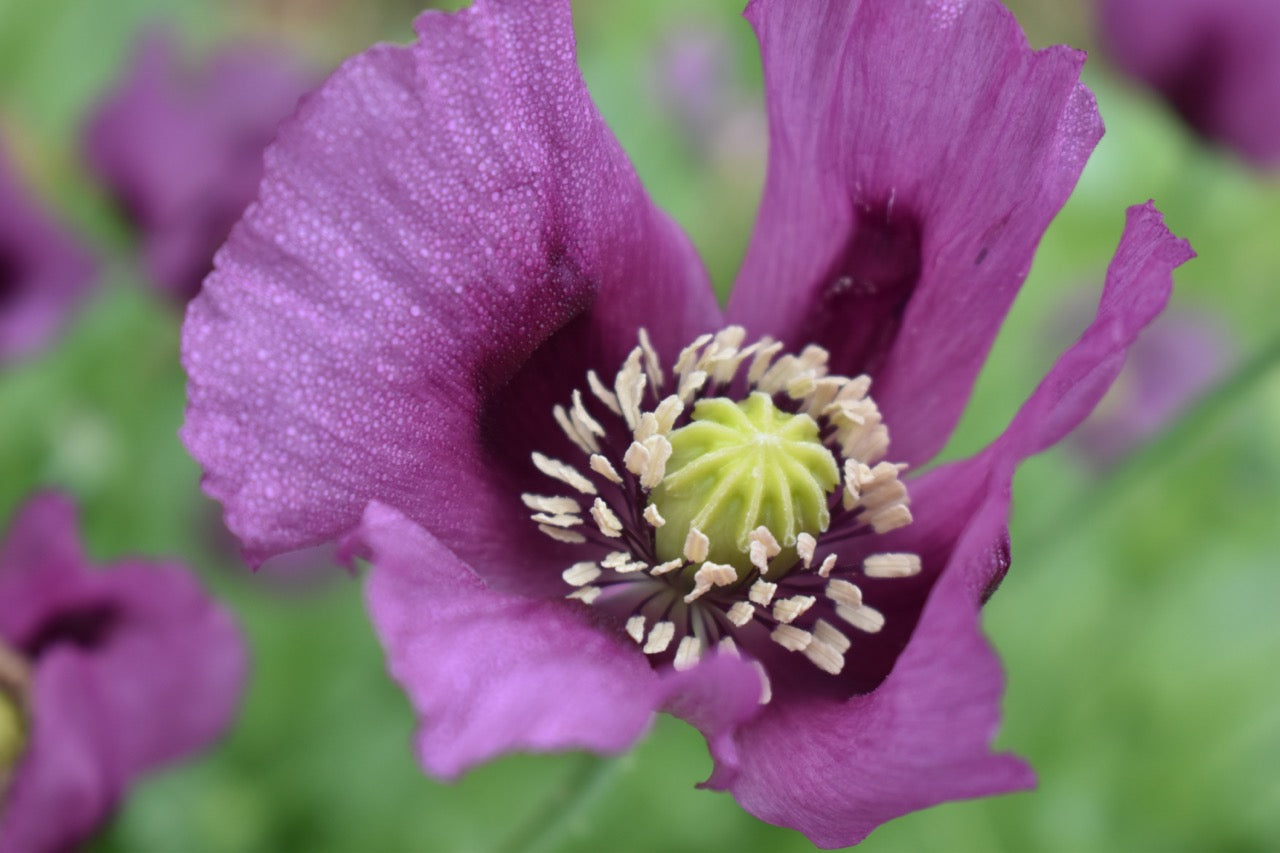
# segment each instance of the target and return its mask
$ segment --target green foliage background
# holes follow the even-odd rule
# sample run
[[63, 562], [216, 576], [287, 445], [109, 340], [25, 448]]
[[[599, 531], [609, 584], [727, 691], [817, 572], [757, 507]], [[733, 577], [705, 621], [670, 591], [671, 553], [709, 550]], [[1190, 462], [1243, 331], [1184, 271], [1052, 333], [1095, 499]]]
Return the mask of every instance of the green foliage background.
[[[1124, 207], [1153, 197], [1202, 256], [1179, 272], [1176, 303], [1220, 317], [1238, 343], [1241, 369], [1148, 448], [1100, 474], [1061, 448], [1028, 463], [1016, 482], [1012, 572], [986, 612], [986, 625], [1010, 673], [1002, 746], [1028, 756], [1042, 778], [1037, 792], [949, 805], [897, 820], [873, 834], [865, 850], [1264, 850], [1280, 840], [1280, 572], [1276, 572], [1280, 414], [1280, 377], [1274, 369], [1280, 325], [1280, 185], [1190, 138], [1168, 111], [1093, 59], [1086, 72], [1109, 129], [1074, 196], [1049, 232], [948, 455], [971, 453], [998, 432], [1074, 333], [1058, 319], [1076, 291], [1095, 292], [1122, 226]], [[809, 850], [804, 837], [751, 819], [729, 797], [693, 789], [711, 767], [700, 737], [667, 717], [633, 753], [609, 763], [582, 756], [514, 756], [477, 770], [456, 786], [437, 785], [418, 772], [407, 747], [413, 721], [404, 698], [390, 682], [361, 606], [359, 584], [331, 571], [308, 583], [283, 583], [248, 573], [218, 535], [217, 509], [198, 493], [198, 471], [175, 438], [183, 407], [183, 375], [177, 360], [179, 312], [153, 295], [133, 256], [131, 237], [81, 163], [78, 132], [86, 109], [116, 76], [139, 31], [163, 16], [198, 53], [227, 38], [265, 35], [284, 40], [325, 67], [379, 38], [408, 41], [413, 8], [404, 0], [279, 0], [237, 3], [214, 0], [0, 0], [0, 122], [5, 140], [39, 193], [109, 259], [102, 288], [64, 337], [49, 352], [0, 373], [0, 515], [7, 519], [31, 488], [56, 485], [80, 499], [89, 549], [98, 560], [134, 553], [182, 557], [238, 612], [254, 648], [253, 676], [240, 722], [222, 744], [202, 758], [149, 777], [93, 846], [97, 851]], [[654, 196], [690, 230], [724, 293], [746, 243], [762, 177], [763, 138], [749, 124], [711, 153], [691, 144], [653, 83], [665, 40], [691, 28], [728, 40], [738, 65], [725, 93], [749, 113], [760, 101], [760, 72], [753, 39], [734, 1], [608, 0], [578, 4], [581, 63], [592, 90]], [[1015, 6], [1036, 44], [1091, 39], [1081, 9], [1055, 0], [1024, 0]]]

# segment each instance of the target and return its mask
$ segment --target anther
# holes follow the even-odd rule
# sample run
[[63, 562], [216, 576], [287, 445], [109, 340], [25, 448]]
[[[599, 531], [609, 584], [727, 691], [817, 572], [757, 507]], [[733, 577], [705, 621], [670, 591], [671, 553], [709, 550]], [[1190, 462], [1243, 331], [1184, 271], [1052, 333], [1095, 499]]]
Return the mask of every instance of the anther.
[[750, 601], [759, 604], [764, 607], [769, 606], [777, 589], [777, 584], [758, 579], [750, 587], [748, 596]]
[[709, 552], [710, 542], [708, 537], [695, 527], [690, 527], [683, 548], [683, 557], [691, 563], [700, 563], [705, 561]]
[[642, 650], [646, 654], [658, 654], [666, 651], [674, 637], [675, 625], [670, 621], [661, 621], [654, 624], [650, 631], [645, 645]]
[[581, 505], [575, 500], [568, 497], [548, 497], [529, 493], [521, 495], [523, 501], [528, 508], [540, 512], [552, 514], [576, 514], [581, 513]]
[[601, 573], [599, 566], [592, 562], [579, 562], [563, 572], [562, 576], [565, 582], [572, 586], [578, 587], [586, 585], [600, 577]]
[[594, 370], [588, 370], [587, 374], [587, 378], [589, 386], [594, 395], [611, 411], [616, 415], [621, 416], [622, 413], [616, 395], [606, 387], [603, 384]]
[[644, 520], [655, 528], [661, 528], [665, 523], [665, 519], [663, 518], [655, 505], [651, 504], [646, 507], [643, 513]]
[[602, 498], [597, 497], [591, 509], [591, 514], [602, 534], [611, 538], [621, 538], [623, 529], [622, 524], [616, 515]]
[[917, 555], [909, 553], [887, 553], [866, 557], [863, 563], [863, 571], [868, 577], [885, 578], [902, 578], [917, 575], [921, 570], [921, 561]]
[[862, 602], [861, 590], [854, 584], [844, 579], [833, 579], [828, 582], [826, 589], [827, 597], [838, 604], [854, 608], [861, 606]]
[[596, 487], [584, 476], [570, 465], [548, 457], [535, 451], [532, 456], [533, 463], [543, 474], [566, 484], [583, 494], [593, 496], [598, 494]]
[[788, 625], [814, 605], [816, 597], [798, 595], [775, 601], [773, 607], [772, 615], [775, 620]]
[[598, 598], [602, 591], [600, 587], [594, 586], [585, 586], [575, 590], [566, 596], [566, 598], [580, 600], [584, 603], [590, 605]]
[[856, 628], [868, 633], [876, 633], [882, 629], [885, 621], [883, 614], [870, 606], [864, 605], [854, 608], [842, 604], [837, 606], [836, 611], [839, 617]]
[[638, 644], [642, 642], [644, 638], [645, 628], [645, 616], [637, 614], [628, 619], [625, 626], [626, 633]]
[[589, 460], [590, 468], [596, 473], [615, 484], [620, 484], [623, 482], [621, 477], [607, 458], [599, 454], [592, 454]]
[[772, 631], [770, 636], [773, 641], [789, 651], [803, 651], [810, 643], [813, 637], [811, 633], [788, 624], [780, 624]]
[[702, 640], [696, 636], [688, 635], [681, 639], [673, 663], [674, 668], [678, 671], [684, 671], [692, 668], [700, 661], [703, 648]]
[[683, 598], [685, 604], [690, 603], [702, 596], [714, 586], [726, 586], [737, 582], [737, 572], [732, 566], [710, 562], [704, 562], [697, 570], [694, 575], [694, 589]]
[[737, 627], [742, 627], [752, 620], [755, 613], [755, 609], [753, 605], [746, 601], [736, 601], [729, 609], [726, 614], [729, 621]]

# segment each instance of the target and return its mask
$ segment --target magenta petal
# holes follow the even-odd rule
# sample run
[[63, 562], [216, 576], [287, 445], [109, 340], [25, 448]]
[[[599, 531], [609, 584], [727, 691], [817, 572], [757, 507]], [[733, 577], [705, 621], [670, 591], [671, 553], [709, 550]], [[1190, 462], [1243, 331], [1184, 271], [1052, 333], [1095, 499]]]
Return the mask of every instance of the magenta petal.
[[625, 750], [646, 730], [653, 714], [667, 699], [669, 689], [630, 640], [593, 622], [593, 612], [577, 602], [538, 600], [500, 593], [488, 588], [436, 538], [387, 506], [370, 504], [361, 534], [373, 565], [367, 585], [367, 601], [373, 623], [386, 651], [392, 676], [404, 687], [421, 721], [416, 748], [425, 767], [433, 774], [451, 779], [478, 763], [510, 750], [548, 751], [580, 748], [609, 753]]
[[730, 317], [758, 332], [771, 332], [798, 346], [812, 342], [828, 347], [837, 373], [871, 372], [877, 382], [873, 392], [893, 431], [894, 458], [917, 464], [935, 455], [956, 422], [1001, 322], [1019, 288], [1044, 229], [1068, 196], [1102, 129], [1091, 94], [1078, 82], [1083, 55], [1062, 47], [1033, 52], [1010, 14], [996, 0], [903, 4], [895, 0], [837, 3], [755, 0], [746, 12], [761, 42], [772, 138], [769, 170], [756, 232], [730, 302]]
[[108, 818], [121, 793], [121, 784], [112, 767], [111, 731], [109, 722], [97, 713], [97, 680], [91, 660], [73, 653], [55, 655], [33, 675], [33, 699], [40, 711], [32, 726], [30, 742], [0, 816], [0, 853], [49, 853], [73, 849]]
[[0, 824], [0, 852], [61, 850], [89, 836], [108, 815], [134, 779], [145, 770], [198, 750], [220, 735], [231, 721], [245, 679], [246, 653], [234, 620], [202, 591], [192, 576], [180, 567], [126, 561], [101, 572], [85, 566], [76, 537], [74, 511], [69, 502], [52, 494], [31, 500], [17, 516], [0, 556], [0, 640], [24, 658], [32, 673], [31, 738], [16, 770]]
[[615, 369], [645, 323], [666, 353], [720, 319], [700, 263], [678, 228], [650, 204], [628, 162], [591, 103], [575, 64], [569, 4], [557, 1], [521, 4], [482, 1], [457, 14], [427, 13], [418, 20], [419, 42], [411, 47], [378, 46], [348, 61], [281, 127], [277, 143], [269, 149], [259, 201], [236, 228], [201, 296], [191, 306], [183, 336], [191, 402], [182, 437], [206, 471], [205, 489], [225, 504], [227, 521], [253, 559], [341, 536], [355, 526], [369, 499], [397, 506], [488, 576], [527, 565], [530, 550], [519, 536], [480, 536], [492, 528], [531, 530], [515, 492], [493, 470], [511, 425], [503, 411], [532, 412], [549, 424], [550, 395], [500, 412], [490, 401], [548, 340], [561, 349], [540, 354], [547, 365], [572, 366], [576, 383], [594, 355]]
[[777, 701], [757, 723], [745, 727], [738, 737], [740, 770], [730, 789], [743, 807], [765, 821], [798, 829], [821, 847], [839, 847], [857, 843], [878, 825], [894, 817], [947, 800], [981, 796], [1033, 786], [1033, 773], [1017, 758], [989, 753], [989, 744], [997, 729], [1003, 679], [997, 658], [978, 628], [979, 593], [969, 583], [970, 577], [987, 571], [992, 561], [991, 542], [1002, 530], [1007, 516], [1007, 495], [996, 494], [986, 503], [962, 536], [946, 573], [935, 588], [917, 630], [890, 677], [873, 693], [842, 703], [831, 701]]
[[87, 251], [67, 232], [48, 217], [12, 171], [4, 152], [0, 148], [0, 368], [8, 361], [30, 354], [48, 342], [80, 305], [93, 283], [95, 267]]
[[1101, 0], [1098, 4], [1099, 34], [1110, 59], [1120, 68], [1160, 92], [1189, 125], [1206, 137], [1230, 146], [1258, 166], [1280, 165], [1280, 51], [1275, 50], [1280, 37], [1280, 5], [1272, 0]]
[[[1125, 231], [1109, 272], [1097, 318], [1075, 346], [1067, 350], [1006, 430], [982, 455], [932, 471], [920, 480], [921, 510], [928, 509], [929, 538], [951, 525], [957, 541], [905, 647], [887, 678], [872, 692], [844, 702], [779, 696], [759, 718], [743, 726], [736, 737], [738, 771], [728, 786], [745, 808], [765, 820], [799, 829], [821, 846], [834, 847], [857, 843], [879, 824], [904, 813], [947, 800], [1018, 790], [1034, 784], [1031, 772], [1020, 760], [988, 751], [998, 725], [1003, 679], [997, 658], [979, 630], [980, 606], [1006, 571], [1008, 501], [1013, 472], [1020, 460], [1055, 443], [1087, 416], [1118, 373], [1128, 348], [1168, 300], [1172, 269], [1193, 255], [1186, 243], [1168, 232], [1151, 204], [1130, 208]], [[911, 619], [910, 613], [894, 613], [891, 618]]]
[[262, 174], [262, 151], [274, 136], [277, 124], [293, 110], [300, 96], [313, 85], [312, 75], [282, 53], [244, 46], [223, 48], [203, 69], [184, 68], [173, 40], [164, 32], [153, 32], [138, 45], [130, 72], [106, 95], [85, 129], [86, 157], [139, 229], [147, 271], [169, 294], [184, 301], [194, 295], [212, 266], [213, 255], [255, 194]]

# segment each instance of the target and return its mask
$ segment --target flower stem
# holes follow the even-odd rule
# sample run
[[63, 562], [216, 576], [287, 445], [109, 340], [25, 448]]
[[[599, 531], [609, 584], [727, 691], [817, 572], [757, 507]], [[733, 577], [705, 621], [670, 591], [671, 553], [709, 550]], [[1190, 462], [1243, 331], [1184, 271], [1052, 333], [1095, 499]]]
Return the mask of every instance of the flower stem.
[[565, 778], [547, 795], [531, 817], [522, 822], [499, 849], [513, 853], [542, 853], [560, 848], [568, 837], [576, 833], [583, 825], [585, 815], [632, 763], [627, 757], [605, 757], [588, 753], [575, 756], [577, 764]]

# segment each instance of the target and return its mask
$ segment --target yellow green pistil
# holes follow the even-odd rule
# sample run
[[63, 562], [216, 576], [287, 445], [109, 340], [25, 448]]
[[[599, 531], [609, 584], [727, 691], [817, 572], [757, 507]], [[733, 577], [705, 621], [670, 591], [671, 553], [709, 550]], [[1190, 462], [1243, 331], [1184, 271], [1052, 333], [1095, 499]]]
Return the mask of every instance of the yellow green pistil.
[[25, 749], [27, 737], [26, 720], [16, 698], [0, 685], [0, 780], [4, 779], [11, 768], [15, 765]]
[[808, 415], [779, 411], [768, 394], [756, 391], [739, 403], [721, 396], [696, 402], [689, 424], [670, 433], [671, 454], [664, 477], [650, 495], [650, 502], [667, 522], [656, 531], [656, 550], [659, 561], [679, 558], [692, 527], [709, 538], [708, 560], [733, 566], [741, 579], [754, 570], [749, 555], [750, 534], [763, 525], [783, 549], [770, 563], [770, 576], [782, 575], [797, 561], [795, 547], [799, 534], [818, 535], [831, 523], [827, 497], [839, 484], [839, 469], [831, 452], [822, 444], [817, 423]]

